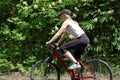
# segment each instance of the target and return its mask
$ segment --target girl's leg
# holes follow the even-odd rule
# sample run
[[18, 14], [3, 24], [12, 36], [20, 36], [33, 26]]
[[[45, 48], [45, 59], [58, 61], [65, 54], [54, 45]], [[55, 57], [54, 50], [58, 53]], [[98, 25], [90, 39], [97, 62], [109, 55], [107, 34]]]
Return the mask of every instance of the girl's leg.
[[63, 55], [67, 58], [72, 62], [78, 62], [76, 60], [68, 50], [67, 52], [63, 54]]
[[67, 58], [72, 62], [74, 63], [69, 67], [67, 68], [71, 70], [77, 68], [81, 68], [81, 64], [80, 66], [79, 62], [76, 61], [76, 60], [68, 50], [67, 52], [63, 54], [66, 58]]

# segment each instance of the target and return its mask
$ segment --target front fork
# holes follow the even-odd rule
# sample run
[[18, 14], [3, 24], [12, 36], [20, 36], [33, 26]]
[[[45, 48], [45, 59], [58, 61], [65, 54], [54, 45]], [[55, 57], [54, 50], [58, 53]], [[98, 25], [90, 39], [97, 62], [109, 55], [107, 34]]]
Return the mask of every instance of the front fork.
[[50, 67], [49, 63], [47, 63], [47, 64], [44, 75], [45, 78], [48, 78]]
[[48, 63], [51, 63], [53, 59], [53, 57], [51, 56], [47, 58], [46, 61], [47, 62], [44, 74], [45, 79], [46, 78], [48, 78], [50, 68], [50, 64]]

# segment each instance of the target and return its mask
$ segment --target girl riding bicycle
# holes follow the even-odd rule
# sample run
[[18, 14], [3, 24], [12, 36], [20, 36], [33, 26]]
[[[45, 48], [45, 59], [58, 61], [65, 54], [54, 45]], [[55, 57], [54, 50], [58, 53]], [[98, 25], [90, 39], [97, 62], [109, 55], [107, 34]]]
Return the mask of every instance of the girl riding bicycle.
[[[71, 17], [71, 11], [67, 9], [63, 9], [63, 10], [59, 12], [60, 19], [64, 22], [63, 23], [61, 27], [53, 37], [47, 42], [46, 43], [47, 47], [48, 46], [54, 41], [61, 36], [61, 37], [56, 44], [59, 45], [65, 38], [67, 34], [70, 34], [74, 36], [75, 38], [75, 39], [63, 44], [63, 45], [60, 46], [60, 51], [62, 55], [63, 55], [71, 61], [74, 63], [69, 67], [67, 68], [71, 70], [77, 68], [81, 68], [81, 66], [78, 61], [76, 60], [80, 58], [80, 53], [82, 53], [82, 51], [89, 43], [90, 42], [89, 39], [83, 30], [76, 21], [74, 21]], [[71, 49], [75, 51], [74, 54], [74, 58], [72, 55], [69, 51], [70, 49], [71, 51]]]

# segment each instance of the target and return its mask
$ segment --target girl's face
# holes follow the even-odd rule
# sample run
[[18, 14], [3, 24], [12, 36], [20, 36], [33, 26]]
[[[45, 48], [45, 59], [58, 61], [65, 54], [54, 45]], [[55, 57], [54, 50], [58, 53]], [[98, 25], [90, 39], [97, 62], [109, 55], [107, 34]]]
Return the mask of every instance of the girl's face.
[[66, 14], [62, 14], [60, 17], [61, 20], [64, 21], [66, 20]]

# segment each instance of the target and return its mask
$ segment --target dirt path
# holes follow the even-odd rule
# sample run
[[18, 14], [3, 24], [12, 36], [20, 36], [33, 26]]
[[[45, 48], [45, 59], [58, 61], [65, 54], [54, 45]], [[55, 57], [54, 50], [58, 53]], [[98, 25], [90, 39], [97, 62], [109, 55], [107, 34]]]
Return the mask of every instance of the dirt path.
[[[18, 72], [14, 72], [16, 73], [7, 74], [7, 75], [0, 74], [0, 80], [30, 80], [29, 75], [22, 75]], [[114, 76], [114, 80], [120, 80], [120, 73], [114, 73], [113, 78]], [[68, 80], [63, 77], [62, 78], [62, 79], [63, 80]]]

